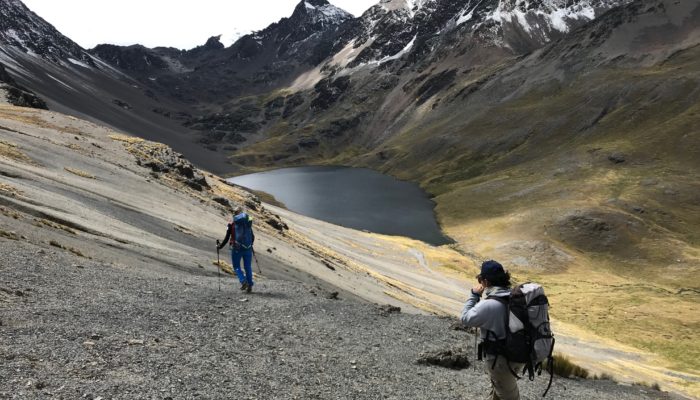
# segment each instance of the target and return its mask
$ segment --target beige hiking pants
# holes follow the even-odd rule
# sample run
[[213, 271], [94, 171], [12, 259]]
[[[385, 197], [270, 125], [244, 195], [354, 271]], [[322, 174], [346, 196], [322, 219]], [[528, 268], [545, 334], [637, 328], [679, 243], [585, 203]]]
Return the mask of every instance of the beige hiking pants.
[[522, 370], [525, 364], [514, 363], [510, 363], [510, 368], [507, 360], [502, 356], [498, 356], [494, 367], [494, 360], [495, 356], [486, 355], [484, 363], [484, 367], [491, 380], [492, 386], [491, 392], [486, 400], [520, 400], [519, 390], [517, 384], [517, 380], [511, 370], [519, 374]]

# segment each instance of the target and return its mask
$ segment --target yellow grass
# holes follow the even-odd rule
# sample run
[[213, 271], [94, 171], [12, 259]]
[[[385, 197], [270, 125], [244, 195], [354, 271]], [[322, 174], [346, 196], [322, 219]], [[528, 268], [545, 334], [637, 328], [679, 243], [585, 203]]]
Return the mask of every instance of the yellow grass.
[[15, 144], [8, 142], [4, 141], [0, 141], [0, 157], [3, 157], [28, 164], [36, 165], [36, 163], [29, 157], [21, 151], [19, 147]]
[[44, 219], [35, 219], [35, 225], [40, 227], [43, 226], [49, 227], [55, 229], [64, 231], [73, 235], [77, 235], [76, 231], [67, 226], [60, 224]]
[[84, 171], [78, 169], [67, 167], [63, 169], [70, 173], [75, 175], [78, 176], [89, 179], [96, 179], [96, 177]]
[[11, 185], [3, 183], [0, 182], [0, 194], [12, 197], [22, 196], [22, 191], [18, 189]]
[[107, 136], [113, 140], [118, 141], [130, 144], [141, 143], [145, 141], [146, 140], [136, 137], [135, 137], [119, 134], [111, 134]]

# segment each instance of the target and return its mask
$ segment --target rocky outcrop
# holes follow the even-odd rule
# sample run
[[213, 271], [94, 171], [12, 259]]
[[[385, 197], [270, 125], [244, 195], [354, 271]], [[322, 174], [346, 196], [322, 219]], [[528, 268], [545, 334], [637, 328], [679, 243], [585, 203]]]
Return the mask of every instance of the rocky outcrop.
[[3, 95], [3, 91], [6, 98], [9, 103], [17, 106], [44, 109], [49, 109], [45, 101], [35, 94], [19, 85], [16, 82], [5, 69], [3, 64], [0, 62], [0, 95]]
[[127, 144], [127, 149], [137, 158], [137, 164], [150, 169], [155, 173], [171, 174], [191, 188], [197, 191], [201, 191], [210, 188], [204, 175], [201, 171], [192, 165], [183, 155], [173, 151], [170, 147], [156, 143], [144, 141], [138, 141]]
[[468, 359], [468, 354], [465, 350], [459, 349], [432, 351], [421, 353], [417, 361], [418, 364], [439, 366], [441, 367], [458, 370], [467, 368], [471, 365]]

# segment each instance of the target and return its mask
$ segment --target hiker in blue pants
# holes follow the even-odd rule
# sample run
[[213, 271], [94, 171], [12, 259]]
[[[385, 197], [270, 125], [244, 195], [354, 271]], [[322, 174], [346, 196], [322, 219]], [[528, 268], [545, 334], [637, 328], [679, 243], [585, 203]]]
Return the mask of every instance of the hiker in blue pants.
[[[232, 264], [239, 280], [241, 284], [241, 290], [250, 293], [254, 284], [252, 268], [253, 248], [255, 237], [252, 228], [253, 219], [248, 214], [244, 213], [242, 207], [236, 207], [234, 211], [234, 216], [232, 222], [227, 225], [226, 237], [218, 247], [220, 251], [228, 241], [231, 250]], [[244, 268], [245, 273], [241, 269], [241, 260], [243, 260]]]

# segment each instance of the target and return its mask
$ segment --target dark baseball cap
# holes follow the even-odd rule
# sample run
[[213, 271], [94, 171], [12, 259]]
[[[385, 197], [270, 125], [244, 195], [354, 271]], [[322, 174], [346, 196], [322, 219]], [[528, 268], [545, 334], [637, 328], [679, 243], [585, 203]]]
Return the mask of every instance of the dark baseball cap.
[[481, 271], [477, 278], [483, 278], [487, 279], [499, 276], [505, 273], [503, 266], [499, 263], [493, 260], [489, 260], [482, 263], [481, 267]]

